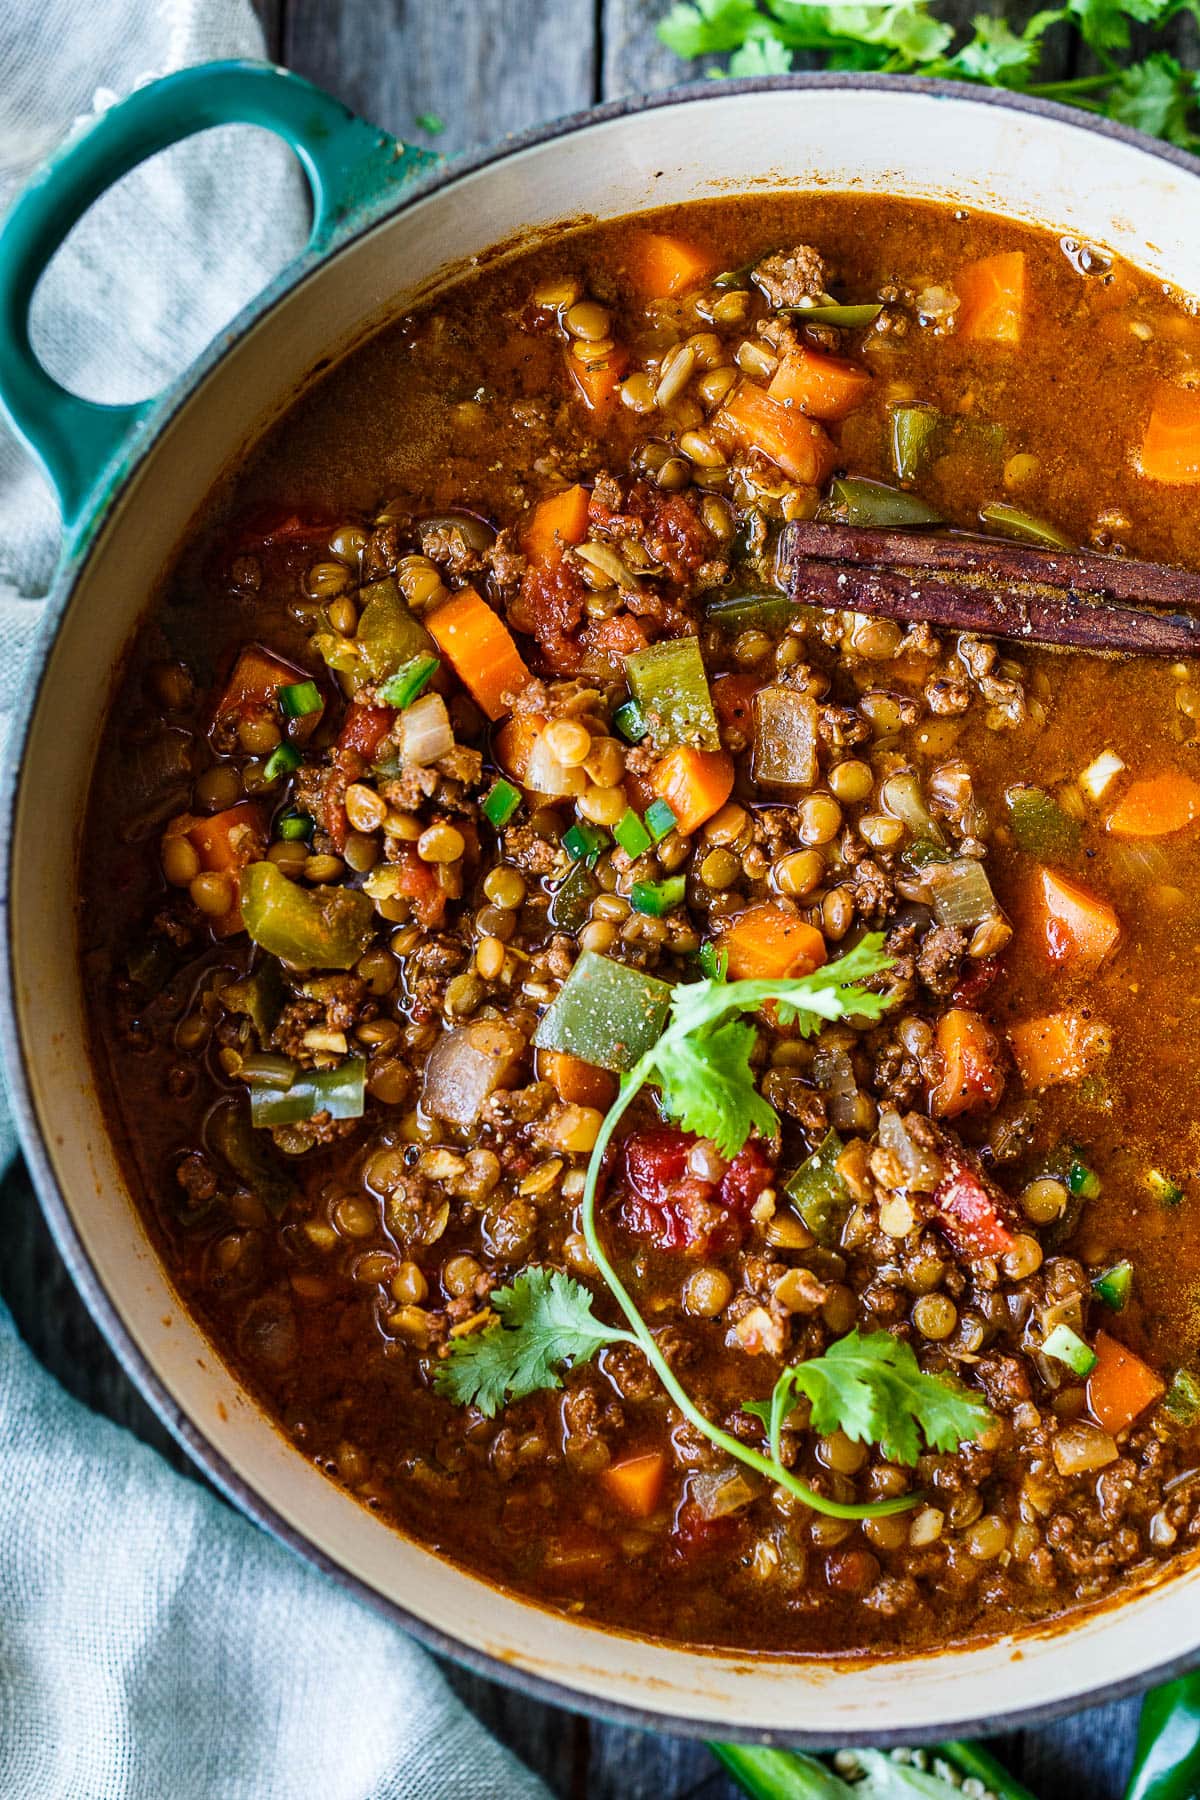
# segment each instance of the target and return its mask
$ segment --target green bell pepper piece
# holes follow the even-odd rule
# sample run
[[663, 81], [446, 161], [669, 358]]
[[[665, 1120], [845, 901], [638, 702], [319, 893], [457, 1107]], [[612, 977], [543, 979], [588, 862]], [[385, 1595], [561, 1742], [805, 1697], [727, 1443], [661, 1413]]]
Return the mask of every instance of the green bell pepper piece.
[[278, 962], [272, 958], [262, 959], [252, 973], [240, 980], [225, 985], [220, 991], [220, 1001], [228, 1010], [246, 1015], [251, 1019], [262, 1041], [266, 1042], [279, 1019], [286, 997], [282, 975]]
[[244, 1102], [240, 1098], [228, 1097], [218, 1102], [209, 1115], [205, 1129], [208, 1145], [222, 1157], [250, 1190], [258, 1196], [275, 1218], [279, 1218], [296, 1194], [296, 1187], [271, 1145], [255, 1135], [252, 1118], [248, 1118]]
[[858, 527], [895, 529], [944, 524], [943, 516], [917, 495], [867, 478], [843, 477], [832, 481], [829, 496], [821, 508], [821, 517]]
[[350, 1119], [362, 1117], [365, 1106], [365, 1057], [351, 1057], [334, 1068], [299, 1072], [290, 1087], [284, 1089], [256, 1086], [250, 1089], [251, 1123], [258, 1128], [299, 1123], [325, 1111], [334, 1119]]
[[658, 844], [677, 826], [678, 820], [673, 810], [667, 802], [657, 798], [647, 809], [644, 816], [644, 822], [654, 844]]
[[657, 1042], [665, 1026], [671, 998], [671, 987], [665, 982], [591, 951], [584, 951], [538, 1026], [532, 1042], [539, 1049], [564, 1051], [615, 1073], [627, 1072]]
[[502, 777], [496, 780], [481, 803], [481, 809], [491, 824], [498, 830], [503, 828], [511, 819], [521, 804], [521, 792], [511, 783]]
[[796, 615], [797, 609], [788, 596], [776, 590], [713, 599], [705, 605], [705, 615], [707, 620], [732, 633], [754, 628], [770, 631], [780, 628]]
[[1034, 786], [1022, 785], [1008, 789], [1006, 799], [1013, 835], [1020, 849], [1042, 860], [1058, 860], [1074, 857], [1079, 851], [1082, 835], [1081, 824], [1068, 815], [1044, 790]]
[[642, 821], [632, 809], [627, 810], [613, 828], [613, 835], [618, 845], [631, 859], [635, 859], [646, 853], [653, 846], [653, 839]]
[[831, 1129], [818, 1148], [784, 1183], [784, 1190], [800, 1218], [821, 1245], [830, 1247], [837, 1243], [843, 1223], [850, 1210], [851, 1197], [834, 1165], [844, 1146], [836, 1131]]
[[358, 655], [352, 677], [355, 687], [386, 680], [407, 664], [421, 657], [436, 657], [436, 646], [429, 634], [411, 612], [403, 598], [395, 578], [389, 576], [362, 589], [359, 596], [362, 608], [355, 637]]
[[358, 891], [339, 887], [304, 889], [288, 879], [275, 864], [265, 861], [250, 865], [240, 876], [240, 898], [244, 922], [251, 939], [272, 955], [301, 968], [348, 969], [359, 959], [368, 944], [374, 926], [374, 909], [368, 896]]
[[673, 875], [658, 882], [646, 881], [633, 882], [630, 897], [633, 910], [642, 915], [659, 918], [664, 916], [685, 899], [686, 881], [684, 875]]
[[1129, 1261], [1123, 1259], [1093, 1278], [1091, 1285], [1094, 1292], [1101, 1301], [1113, 1311], [1122, 1311], [1127, 1304], [1132, 1287], [1133, 1267]]
[[719, 730], [698, 641], [694, 636], [662, 641], [626, 657], [625, 666], [631, 690], [646, 718], [655, 748], [661, 751], [675, 745], [688, 745], [708, 751], [720, 750]]
[[1079, 1377], [1087, 1376], [1095, 1366], [1097, 1358], [1092, 1349], [1066, 1324], [1058, 1324], [1048, 1335], [1041, 1347], [1042, 1353], [1063, 1364]]
[[981, 523], [990, 530], [1001, 535], [1047, 548], [1074, 551], [1077, 546], [1054, 525], [1005, 502], [994, 502], [981, 507], [979, 515]]
[[915, 482], [921, 476], [933, 454], [935, 442], [944, 417], [936, 408], [924, 403], [896, 405], [891, 410], [891, 448], [892, 464], [897, 480], [904, 484]]
[[578, 860], [555, 889], [551, 899], [548, 916], [550, 924], [556, 929], [571, 933], [578, 932], [587, 921], [592, 903], [601, 889], [586, 860]]
[[1185, 1426], [1194, 1425], [1200, 1416], [1200, 1381], [1187, 1369], [1181, 1368], [1176, 1370], [1161, 1403], [1164, 1411], [1178, 1424]]

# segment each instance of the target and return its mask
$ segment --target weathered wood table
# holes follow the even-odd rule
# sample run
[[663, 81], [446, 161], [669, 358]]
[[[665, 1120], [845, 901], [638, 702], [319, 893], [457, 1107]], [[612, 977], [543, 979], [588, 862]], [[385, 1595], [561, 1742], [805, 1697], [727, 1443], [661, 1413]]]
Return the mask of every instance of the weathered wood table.
[[[532, 124], [634, 91], [669, 85], [693, 74], [657, 43], [653, 29], [668, 0], [257, 0], [274, 58], [332, 91], [354, 109], [393, 133], [450, 155], [487, 144]], [[542, 1705], [460, 1670], [447, 1673], [475, 1711], [564, 1797], [577, 1800], [733, 1800], [736, 1793], [701, 1744], [659, 1736], [651, 1738]], [[76, 1297], [28, 1191], [14, 1183], [0, 1211], [0, 1286], [28, 1343], [72, 1392], [162, 1449], [178, 1468], [188, 1465], [127, 1381]], [[1043, 1800], [1117, 1800], [1125, 1785], [1137, 1715], [1136, 1700], [1084, 1713], [1041, 1730], [1012, 1734], [992, 1746]], [[1194, 52], [1195, 26], [1181, 20], [1179, 50]], [[446, 129], [434, 137], [419, 127], [419, 118], [440, 117]], [[953, 0], [942, 11], [974, 14], [976, 0]]]

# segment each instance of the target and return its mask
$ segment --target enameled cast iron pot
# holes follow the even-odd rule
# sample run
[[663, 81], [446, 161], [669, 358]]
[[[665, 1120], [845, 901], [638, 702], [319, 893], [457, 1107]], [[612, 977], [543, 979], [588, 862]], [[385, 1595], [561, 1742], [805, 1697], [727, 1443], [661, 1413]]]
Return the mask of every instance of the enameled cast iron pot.
[[[182, 73], [137, 93], [72, 142], [10, 215], [0, 243], [0, 398], [59, 488], [68, 534], [46, 637], [13, 734], [19, 761], [7, 784], [0, 839], [7, 851], [3, 1034], [21, 1137], [57, 1241], [89, 1305], [127, 1370], [210, 1477], [246, 1512], [428, 1643], [526, 1689], [629, 1721], [712, 1735], [813, 1743], [919, 1740], [997, 1729], [1136, 1688], [1200, 1661], [1200, 1572], [1183, 1574], [1057, 1631], [921, 1658], [854, 1666], [691, 1652], [600, 1630], [494, 1590], [390, 1530], [319, 1473], [263, 1416], [180, 1305], [139, 1222], [110, 1143], [84, 1051], [84, 1009], [74, 904], [79, 826], [112, 671], [198, 505], [241, 448], [282, 410], [316, 369], [490, 247], [588, 215], [600, 218], [721, 193], [788, 187], [927, 197], [998, 211], [1109, 247], [1186, 290], [1200, 293], [1200, 162], [1136, 134], [1048, 104], [914, 79], [814, 75], [714, 84], [585, 113], [448, 168], [396, 145], [296, 78], [265, 66], [224, 63]], [[294, 146], [313, 188], [315, 222], [308, 250], [159, 402], [101, 409], [62, 392], [29, 351], [26, 314], [36, 279], [72, 224], [101, 191], [153, 151], [213, 124], [266, 125]]]

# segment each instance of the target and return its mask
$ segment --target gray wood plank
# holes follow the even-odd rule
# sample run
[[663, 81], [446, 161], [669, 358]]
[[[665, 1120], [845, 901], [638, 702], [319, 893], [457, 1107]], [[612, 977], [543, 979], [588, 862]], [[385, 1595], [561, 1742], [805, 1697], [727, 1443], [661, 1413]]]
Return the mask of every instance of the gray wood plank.
[[[375, 0], [374, 4], [325, 5], [292, 0], [285, 17], [284, 48], [287, 65], [337, 94], [347, 105], [396, 135], [450, 154], [492, 143], [509, 133], [591, 103], [596, 86], [594, 0]], [[430, 113], [442, 119], [445, 129], [436, 135], [423, 131], [416, 121]]]

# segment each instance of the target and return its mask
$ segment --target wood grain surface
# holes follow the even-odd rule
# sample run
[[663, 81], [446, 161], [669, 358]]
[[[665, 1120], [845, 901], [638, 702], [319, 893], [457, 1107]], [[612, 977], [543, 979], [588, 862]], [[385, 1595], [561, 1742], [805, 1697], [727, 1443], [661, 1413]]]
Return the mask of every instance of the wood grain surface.
[[[654, 27], [668, 0], [258, 0], [271, 56], [332, 91], [360, 113], [398, 135], [450, 155], [495, 141], [507, 133], [621, 94], [665, 86], [704, 72], [679, 63], [655, 40]], [[475, 1711], [565, 1800], [734, 1800], [738, 1793], [700, 1743], [609, 1726], [534, 1701], [452, 1667], [449, 1678]], [[25, 1182], [16, 1180], [0, 1192], [0, 1288], [30, 1346], [72, 1393], [158, 1447], [177, 1468], [193, 1471], [124, 1375], [78, 1299]], [[1042, 1800], [1120, 1800], [1131, 1756], [1137, 1701], [1089, 1710], [1054, 1725], [997, 1739], [991, 1746]], [[1195, 54], [1196, 27], [1180, 21], [1178, 49]], [[967, 18], [978, 9], [976, 0], [952, 0], [940, 10]], [[432, 113], [445, 125], [436, 135], [417, 124]], [[1072, 72], [1062, 56], [1054, 73]]]

